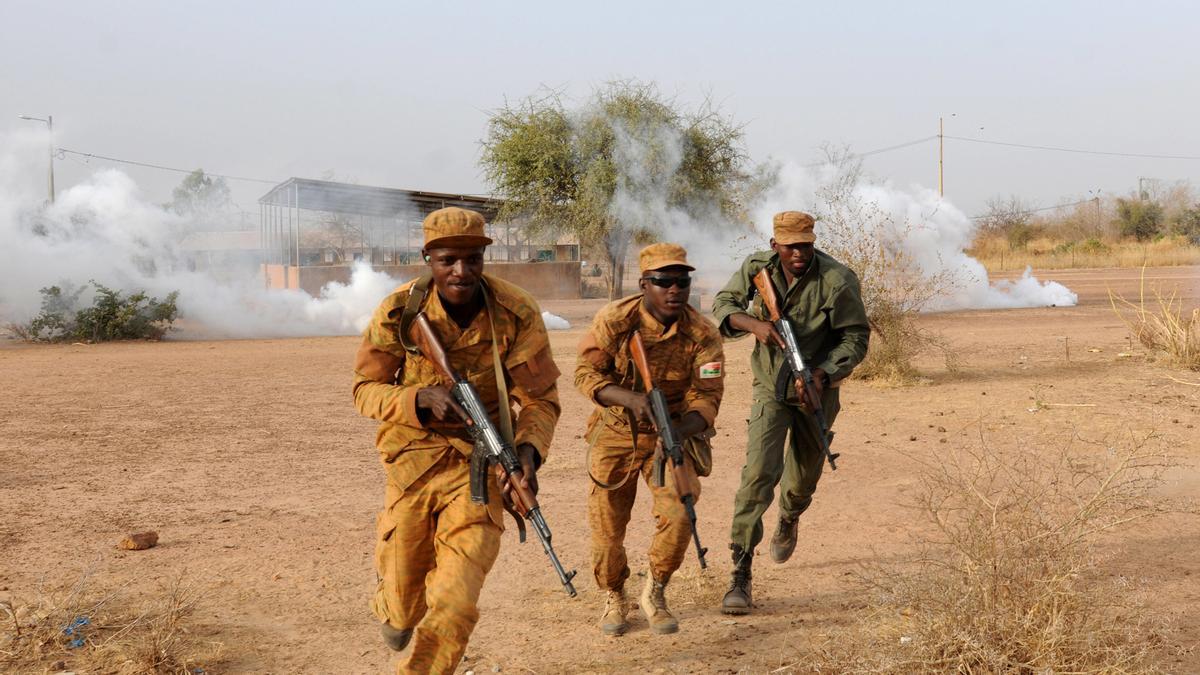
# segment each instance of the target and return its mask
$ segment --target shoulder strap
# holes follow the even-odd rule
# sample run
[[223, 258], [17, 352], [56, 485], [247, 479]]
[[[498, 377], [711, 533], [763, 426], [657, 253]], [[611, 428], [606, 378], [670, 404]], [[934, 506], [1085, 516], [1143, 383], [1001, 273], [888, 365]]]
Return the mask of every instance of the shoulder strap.
[[432, 278], [428, 273], [420, 277], [410, 289], [410, 293], [402, 313], [400, 323], [399, 340], [407, 352], [415, 354], [419, 349], [410, 336], [410, 329], [412, 324], [424, 303]]
[[507, 385], [497, 345], [499, 338], [496, 331], [495, 312], [495, 303], [491, 289], [483, 282], [483, 289], [491, 334], [491, 339], [495, 378], [497, 386], [500, 430], [502, 434], [509, 443], [514, 443], [514, 433]]

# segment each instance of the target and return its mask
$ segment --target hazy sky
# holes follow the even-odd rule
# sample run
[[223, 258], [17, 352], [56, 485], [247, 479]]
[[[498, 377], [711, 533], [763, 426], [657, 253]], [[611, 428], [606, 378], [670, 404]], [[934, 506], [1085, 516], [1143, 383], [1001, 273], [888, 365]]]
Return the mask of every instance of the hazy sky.
[[[1200, 156], [1200, 48], [1196, 37], [1200, 5], [1188, 2], [790, 3], [616, 2], [363, 3], [301, 2], [85, 2], [0, 0], [0, 133], [37, 126], [15, 116], [53, 114], [61, 147], [145, 162], [260, 178], [319, 177], [326, 171], [367, 184], [446, 192], [487, 192], [476, 161], [489, 110], [548, 85], [581, 98], [603, 80], [632, 77], [654, 82], [689, 105], [710, 93], [745, 129], [750, 155], [812, 161], [824, 141], [868, 151], [936, 134], [939, 114], [946, 117], [946, 134], [1009, 142], [1119, 152]], [[969, 213], [978, 213], [991, 195], [1017, 194], [1038, 207], [1085, 197], [1090, 189], [1126, 194], [1141, 176], [1200, 183], [1200, 160], [1144, 159], [1044, 152], [947, 140], [946, 193]], [[868, 158], [868, 170], [898, 183], [937, 186], [937, 143], [929, 142]], [[149, 199], [164, 202], [181, 175], [127, 166]], [[55, 163], [60, 191], [107, 163], [67, 158]], [[236, 202], [251, 211], [267, 186], [232, 180]], [[29, 168], [40, 179], [45, 162]]]

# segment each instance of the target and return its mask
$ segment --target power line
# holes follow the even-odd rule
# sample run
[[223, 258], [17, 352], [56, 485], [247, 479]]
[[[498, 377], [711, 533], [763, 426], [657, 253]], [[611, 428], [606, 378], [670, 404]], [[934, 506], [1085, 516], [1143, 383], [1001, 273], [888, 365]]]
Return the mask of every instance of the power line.
[[[860, 153], [850, 153], [845, 157], [848, 159], [856, 159], [887, 152], [928, 142], [936, 139], [938, 135], [929, 136], [898, 144], [868, 151]], [[829, 163], [829, 161], [823, 161], [803, 165], [807, 168], [813, 168], [823, 166]]]
[[1175, 155], [1140, 153], [1112, 152], [1058, 147], [1015, 143], [948, 135], [943, 138], [976, 143], [1040, 150], [1082, 154], [1140, 158], [1186, 160], [1200, 160], [1200, 156], [1190, 155]]
[[[92, 153], [86, 153], [63, 148], [56, 148], [57, 152], [61, 154], [66, 153], [86, 158], [94, 158], [106, 161], [187, 174], [193, 173], [194, 170], [183, 169], [130, 160], [104, 156]], [[205, 175], [231, 180], [261, 183], [275, 185], [281, 181], [228, 175], [206, 172]]]
[[[1055, 210], [1086, 204], [1093, 204], [1097, 202], [1098, 197], [1088, 199], [1069, 203], [1023, 210], [1014, 213], [1014, 215], [1025, 215], [1039, 212]], [[990, 217], [991, 214], [971, 216], [972, 221]]]
[[882, 153], [931, 141], [937, 138], [936, 134], [922, 138], [891, 146], [856, 154], [857, 157], [864, 157]]

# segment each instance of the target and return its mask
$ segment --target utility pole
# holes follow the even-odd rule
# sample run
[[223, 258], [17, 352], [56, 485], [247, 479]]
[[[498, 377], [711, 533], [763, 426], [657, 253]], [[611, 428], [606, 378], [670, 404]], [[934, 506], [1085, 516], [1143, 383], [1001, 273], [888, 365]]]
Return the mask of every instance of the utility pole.
[[939, 196], [944, 197], [944, 184], [943, 180], [944, 176], [944, 118], [939, 116], [939, 131], [938, 135], [939, 145], [938, 172], [938, 178]]
[[52, 205], [55, 201], [54, 163], [53, 124], [53, 119], [51, 115], [44, 119], [25, 115], [18, 115], [19, 119], [44, 122], [47, 124], [49, 141], [49, 153], [48, 158], [49, 162], [48, 177], [49, 200]]

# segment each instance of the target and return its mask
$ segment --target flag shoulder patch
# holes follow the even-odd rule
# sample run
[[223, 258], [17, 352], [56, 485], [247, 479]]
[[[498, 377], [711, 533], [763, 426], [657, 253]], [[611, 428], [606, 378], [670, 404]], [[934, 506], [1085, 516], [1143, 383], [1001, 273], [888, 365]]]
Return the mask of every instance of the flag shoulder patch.
[[721, 377], [723, 373], [722, 366], [722, 362], [718, 361], [701, 364], [699, 371], [699, 375], [701, 379], [708, 379]]

